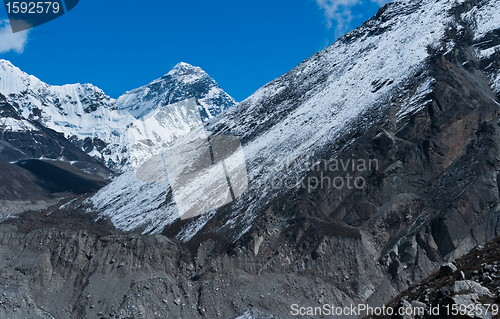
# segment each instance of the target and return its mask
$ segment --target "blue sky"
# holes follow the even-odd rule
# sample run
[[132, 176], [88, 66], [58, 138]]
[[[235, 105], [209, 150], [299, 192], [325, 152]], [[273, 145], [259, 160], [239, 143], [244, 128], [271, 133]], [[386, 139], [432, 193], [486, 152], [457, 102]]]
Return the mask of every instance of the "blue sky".
[[24, 71], [37, 77], [47, 83], [57, 85], [72, 83], [91, 83], [103, 89], [105, 93], [115, 98], [127, 91], [144, 85], [168, 72], [178, 62], [186, 62], [202, 68], [218, 82], [221, 87], [238, 101], [243, 100], [263, 85], [285, 73], [316, 52], [324, 48], [341, 35], [359, 25], [374, 14], [388, 0], [329, 0], [215, 1], [198, 0], [178, 1], [80, 0], [79, 4], [68, 13], [54, 20], [25, 32], [13, 34], [6, 22], [7, 14], [4, 5], [0, 9], [0, 58], [9, 60]]

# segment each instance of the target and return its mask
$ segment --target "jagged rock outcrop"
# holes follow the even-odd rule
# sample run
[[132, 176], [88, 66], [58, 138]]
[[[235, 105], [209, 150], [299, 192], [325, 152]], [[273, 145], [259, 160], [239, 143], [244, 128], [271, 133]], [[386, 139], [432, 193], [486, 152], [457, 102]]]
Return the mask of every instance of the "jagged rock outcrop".
[[479, 246], [471, 251], [466, 255], [455, 261], [454, 272], [447, 272], [445, 276], [440, 272], [432, 275], [408, 289], [389, 302], [385, 307], [392, 309], [394, 315], [378, 316], [370, 316], [374, 318], [405, 318], [409, 319], [420, 318], [496, 318], [500, 317], [500, 237], [492, 241]]

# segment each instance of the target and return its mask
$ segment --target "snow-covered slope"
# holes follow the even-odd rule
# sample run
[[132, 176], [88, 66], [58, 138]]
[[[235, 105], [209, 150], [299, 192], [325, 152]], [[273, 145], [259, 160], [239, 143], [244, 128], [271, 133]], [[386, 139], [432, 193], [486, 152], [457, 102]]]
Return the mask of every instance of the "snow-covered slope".
[[8, 98], [9, 102], [13, 103], [20, 114], [27, 118], [37, 120], [48, 127], [64, 134], [68, 137], [75, 135], [81, 138], [88, 136], [96, 136], [106, 140], [113, 129], [121, 129], [124, 116], [117, 112], [116, 102], [95, 86], [88, 84], [75, 84], [60, 86], [52, 86], [44, 83], [35, 77], [25, 73], [5, 60], [0, 60], [0, 92]]
[[39, 130], [34, 126], [28, 121], [22, 119], [6, 118], [0, 118], [0, 130], [3, 132], [9, 131], [12, 132], [36, 131]]
[[[500, 1], [487, 1], [467, 12], [462, 14], [462, 19], [466, 21], [470, 25], [474, 35], [474, 39], [478, 44], [479, 56], [483, 59], [487, 60], [496, 52], [500, 52], [500, 32], [498, 29], [498, 21], [500, 21]], [[489, 71], [491, 80], [492, 88], [497, 95], [500, 95], [500, 72], [494, 72], [494, 68], [491, 68], [495, 62], [493, 61], [489, 61], [491, 64], [487, 66], [486, 71]]]
[[[290, 189], [283, 187], [276, 189], [263, 186], [276, 176], [283, 179], [301, 173], [280, 167], [294, 161], [307, 162], [309, 158], [318, 158], [326, 147], [335, 148], [339, 151], [348, 146], [351, 141], [344, 139], [356, 131], [363, 131], [384, 116], [384, 112], [397, 96], [398, 102], [395, 123], [404, 123], [409, 116], [427, 105], [426, 96], [432, 89], [435, 80], [424, 71], [430, 50], [451, 51], [456, 43], [447, 39], [445, 33], [453, 27], [460, 31], [463, 23], [471, 24], [479, 38], [500, 27], [500, 19], [496, 19], [495, 14], [499, 1], [485, 1], [486, 5], [475, 7], [463, 16], [463, 21], [458, 21], [451, 10], [455, 4], [448, 1], [410, 1], [400, 0], [388, 5], [374, 17], [357, 29], [347, 34], [328, 48], [314, 55], [286, 74], [263, 87], [246, 100], [210, 121], [208, 129], [218, 134], [226, 134], [238, 137], [243, 143], [251, 188], [231, 206], [233, 217], [221, 230], [235, 228], [231, 232], [236, 239], [250, 227], [254, 218], [259, 215], [269, 202], [283, 194], [296, 192], [300, 186]], [[133, 174], [125, 174], [109, 185], [93, 198], [94, 205], [104, 216], [109, 216], [118, 227], [127, 230], [139, 228], [147, 231], [159, 231], [178, 217], [172, 197], [168, 195], [168, 184], [157, 185], [138, 182]], [[211, 213], [184, 227], [177, 237], [188, 240], [215, 214]], [[136, 196], [135, 188], [139, 186], [154, 194], [162, 190], [162, 196]], [[417, 88], [411, 91], [404, 90], [415, 82]], [[498, 85], [498, 77], [492, 77], [492, 86]], [[162, 168], [158, 168], [158, 174], [162, 174]]]
[[[19, 114], [25, 118], [38, 121], [45, 126], [58, 132], [64, 133], [66, 138], [75, 137], [82, 141], [88, 138], [92, 139], [96, 138], [108, 144], [122, 145], [124, 133], [127, 126], [133, 119], [130, 115], [118, 110], [115, 100], [104, 94], [102, 90], [90, 84], [73, 84], [61, 86], [51, 86], [30, 75], [26, 74], [6, 60], [0, 60], [0, 91], [17, 110]], [[120, 152], [101, 154], [93, 149], [89, 154], [98, 157], [102, 156], [105, 162], [111, 160], [118, 163], [122, 161], [124, 154]]]
[[[219, 231], [229, 230], [235, 240], [250, 227], [253, 221], [273, 199], [287, 193], [291, 196], [302, 186], [273, 188], [263, 186], [274, 176], [282, 178], [295, 176], [301, 172], [281, 168], [283, 164], [295, 161], [307, 162], [309, 158], [318, 158], [326, 148], [340, 150], [353, 142], [345, 138], [358, 131], [362, 132], [385, 116], [385, 110], [391, 105], [397, 109], [394, 118], [395, 124], [404, 123], [410, 115], [427, 106], [425, 97], [432, 89], [435, 80], [424, 71], [431, 50], [451, 51], [456, 44], [451, 40], [447, 40], [446, 33], [453, 28], [460, 30], [466, 21], [458, 21], [451, 9], [460, 4], [442, 0], [399, 0], [385, 6], [377, 15], [324, 50], [314, 55], [286, 74], [264, 86], [247, 99], [209, 122], [208, 129], [216, 133], [236, 136], [243, 142], [251, 188], [231, 206], [232, 216]], [[108, 216], [119, 228], [127, 230], [138, 228], [148, 231], [159, 231], [177, 217], [171, 196], [136, 196], [136, 192], [130, 190], [140, 187], [159, 195], [154, 189], [168, 190], [168, 185], [146, 185], [136, 180], [134, 174], [126, 174], [119, 177], [93, 198], [94, 205], [103, 215]], [[188, 240], [215, 214], [211, 213], [185, 225], [177, 237]], [[481, 25], [488, 25], [488, 31], [478, 27], [476, 32], [483, 33], [500, 27], [500, 20], [491, 15], [480, 14]], [[485, 1], [491, 6], [497, 7], [499, 1]], [[478, 12], [470, 11], [471, 18], [475, 17]], [[407, 90], [410, 86], [417, 89]]]
[[128, 92], [118, 98], [117, 102], [119, 109], [129, 112], [135, 117], [138, 118], [145, 116], [157, 108], [192, 98], [196, 98], [198, 103], [200, 113], [203, 119], [210, 118], [220, 113], [224, 110], [236, 104], [233, 98], [223, 91], [215, 81], [202, 69], [183, 62], [175, 66], [172, 70], [162, 77], [144, 86]]

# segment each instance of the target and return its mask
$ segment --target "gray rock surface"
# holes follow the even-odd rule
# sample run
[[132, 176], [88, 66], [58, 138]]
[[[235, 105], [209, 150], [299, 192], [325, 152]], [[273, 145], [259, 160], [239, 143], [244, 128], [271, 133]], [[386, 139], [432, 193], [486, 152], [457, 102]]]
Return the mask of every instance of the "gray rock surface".
[[[437, 272], [403, 292], [386, 306], [395, 309], [408, 309], [410, 304], [412, 309], [419, 308], [425, 310], [421, 313], [413, 313], [406, 318], [436, 318], [437, 314], [431, 314], [428, 309], [437, 309], [441, 317], [464, 318], [498, 318], [500, 314], [500, 272], [497, 267], [500, 263], [500, 237], [498, 237], [484, 246], [479, 246], [456, 261], [457, 269], [463, 279], [456, 280], [456, 272], [443, 275]], [[490, 278], [496, 279], [484, 280], [485, 274]], [[390, 316], [379, 316], [375, 318], [390, 318]]]

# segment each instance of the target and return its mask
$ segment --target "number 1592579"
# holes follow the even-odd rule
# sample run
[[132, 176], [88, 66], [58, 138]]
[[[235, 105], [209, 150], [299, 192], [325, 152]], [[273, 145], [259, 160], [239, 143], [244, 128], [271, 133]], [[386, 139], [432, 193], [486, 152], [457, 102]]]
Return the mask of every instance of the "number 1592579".
[[52, 13], [57, 14], [61, 10], [59, 2], [12, 2], [8, 1], [10, 2], [5, 2], [6, 9], [8, 14], [15, 14], [19, 13], [26, 14], [44, 14]]

